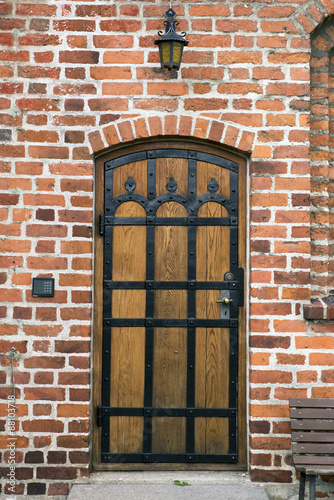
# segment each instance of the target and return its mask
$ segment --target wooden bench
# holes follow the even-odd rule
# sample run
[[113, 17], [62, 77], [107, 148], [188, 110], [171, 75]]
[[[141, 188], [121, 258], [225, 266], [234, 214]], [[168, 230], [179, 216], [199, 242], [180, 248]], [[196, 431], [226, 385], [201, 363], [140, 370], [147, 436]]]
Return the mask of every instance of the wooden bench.
[[300, 472], [299, 500], [304, 500], [305, 494], [305, 485], [306, 477], [309, 476], [310, 500], [315, 500], [316, 480], [316, 475], [334, 475], [334, 399], [290, 398], [290, 407], [292, 447], [293, 458], [296, 471]]

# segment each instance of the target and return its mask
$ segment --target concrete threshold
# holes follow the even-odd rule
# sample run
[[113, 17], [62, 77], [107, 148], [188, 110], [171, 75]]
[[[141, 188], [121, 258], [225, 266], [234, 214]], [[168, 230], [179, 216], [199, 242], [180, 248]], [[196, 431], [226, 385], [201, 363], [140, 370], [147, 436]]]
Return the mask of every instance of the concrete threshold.
[[187, 472], [183, 471], [163, 472], [121, 472], [92, 473], [88, 484], [74, 484], [71, 490], [67, 500], [80, 500], [94, 498], [94, 500], [202, 500], [266, 500], [270, 499], [263, 485], [251, 483], [247, 473], [220, 471]]

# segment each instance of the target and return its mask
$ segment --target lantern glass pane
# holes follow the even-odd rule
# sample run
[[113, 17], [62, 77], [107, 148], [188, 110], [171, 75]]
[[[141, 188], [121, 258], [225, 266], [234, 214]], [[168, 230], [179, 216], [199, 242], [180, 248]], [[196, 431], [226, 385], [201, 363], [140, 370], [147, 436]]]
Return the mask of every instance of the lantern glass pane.
[[183, 43], [174, 41], [173, 44], [173, 62], [179, 64], [181, 59], [182, 49], [182, 44]]
[[163, 63], [170, 62], [170, 49], [171, 45], [170, 42], [166, 41], [161, 43], [161, 51], [162, 55]]

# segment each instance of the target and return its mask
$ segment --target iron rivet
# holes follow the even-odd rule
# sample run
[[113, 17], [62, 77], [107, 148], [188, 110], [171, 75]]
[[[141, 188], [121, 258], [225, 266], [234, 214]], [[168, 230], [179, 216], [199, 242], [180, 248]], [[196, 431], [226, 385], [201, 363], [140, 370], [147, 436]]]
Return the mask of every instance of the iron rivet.
[[232, 189], [232, 192], [235, 193], [237, 191], [234, 189]]
[[192, 369], [193, 367], [193, 365], [189, 365], [189, 368]]
[[153, 172], [149, 172], [151, 173], [148, 175], [153, 176]]
[[199, 199], [199, 202], [202, 203], [202, 199]]
[[188, 458], [191, 462], [192, 458], [192, 457], [188, 457]]
[[154, 191], [150, 191], [150, 194], [153, 195], [154, 193]]
[[193, 413], [192, 409], [191, 411], [190, 409], [189, 414], [192, 415]]
[[191, 257], [193, 254], [194, 256], [194, 252], [190, 252]]
[[106, 211], [110, 211], [110, 207], [108, 207], [107, 206]]
[[110, 188], [107, 188], [107, 191], [110, 192]]
[[213, 199], [214, 199], [214, 195], [211, 195], [210, 198]]
[[195, 174], [193, 173], [192, 172], [191, 177], [194, 177]]
[[150, 254], [148, 255], [152, 255], [152, 251], [147, 252]]
[[106, 261], [106, 264], [109, 265], [110, 263], [110, 261]]
[[107, 437], [109, 435], [106, 433], [104, 433], [104, 436]]
[[147, 367], [149, 370], [151, 367], [151, 365], [148, 364]]
[[193, 189], [190, 193], [193, 194], [194, 194], [194, 193]]
[[132, 195], [129, 195], [129, 199], [132, 199]]
[[108, 354], [109, 354], [109, 350], [105, 350], [105, 353]]
[[120, 203], [121, 203], [121, 199], [116, 200]]
[[[104, 380], [107, 381], [110, 379], [106, 377], [105, 376]], [[106, 410], [105, 411], [106, 413]]]

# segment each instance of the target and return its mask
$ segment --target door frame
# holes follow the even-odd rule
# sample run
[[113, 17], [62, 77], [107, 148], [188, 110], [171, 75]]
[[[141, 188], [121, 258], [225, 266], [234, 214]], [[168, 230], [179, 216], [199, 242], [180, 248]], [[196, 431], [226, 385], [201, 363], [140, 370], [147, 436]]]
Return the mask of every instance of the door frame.
[[[134, 143], [126, 145], [122, 144], [103, 154], [99, 155], [95, 158], [95, 200], [94, 223], [94, 273], [92, 357], [91, 437], [91, 469], [96, 471], [129, 470], [246, 470], [248, 463], [248, 452], [247, 439], [248, 429], [247, 420], [248, 414], [247, 409], [248, 403], [247, 384], [248, 356], [247, 341], [248, 298], [247, 288], [248, 276], [248, 232], [247, 228], [248, 214], [248, 181], [247, 168], [248, 160], [245, 154], [198, 140], [174, 138], [158, 138]], [[239, 166], [239, 267], [245, 268], [245, 283], [244, 287], [245, 305], [239, 308], [239, 320], [238, 401], [239, 408], [238, 427], [238, 450], [239, 460], [238, 464], [216, 464], [212, 463], [202, 464], [171, 463], [129, 464], [101, 463], [101, 428], [97, 424], [97, 406], [101, 403], [102, 371], [102, 335], [103, 315], [103, 254], [103, 238], [99, 233], [99, 216], [104, 213], [104, 162], [129, 154], [152, 149], [191, 149], [199, 152], [211, 154], [234, 161], [238, 162]]]

